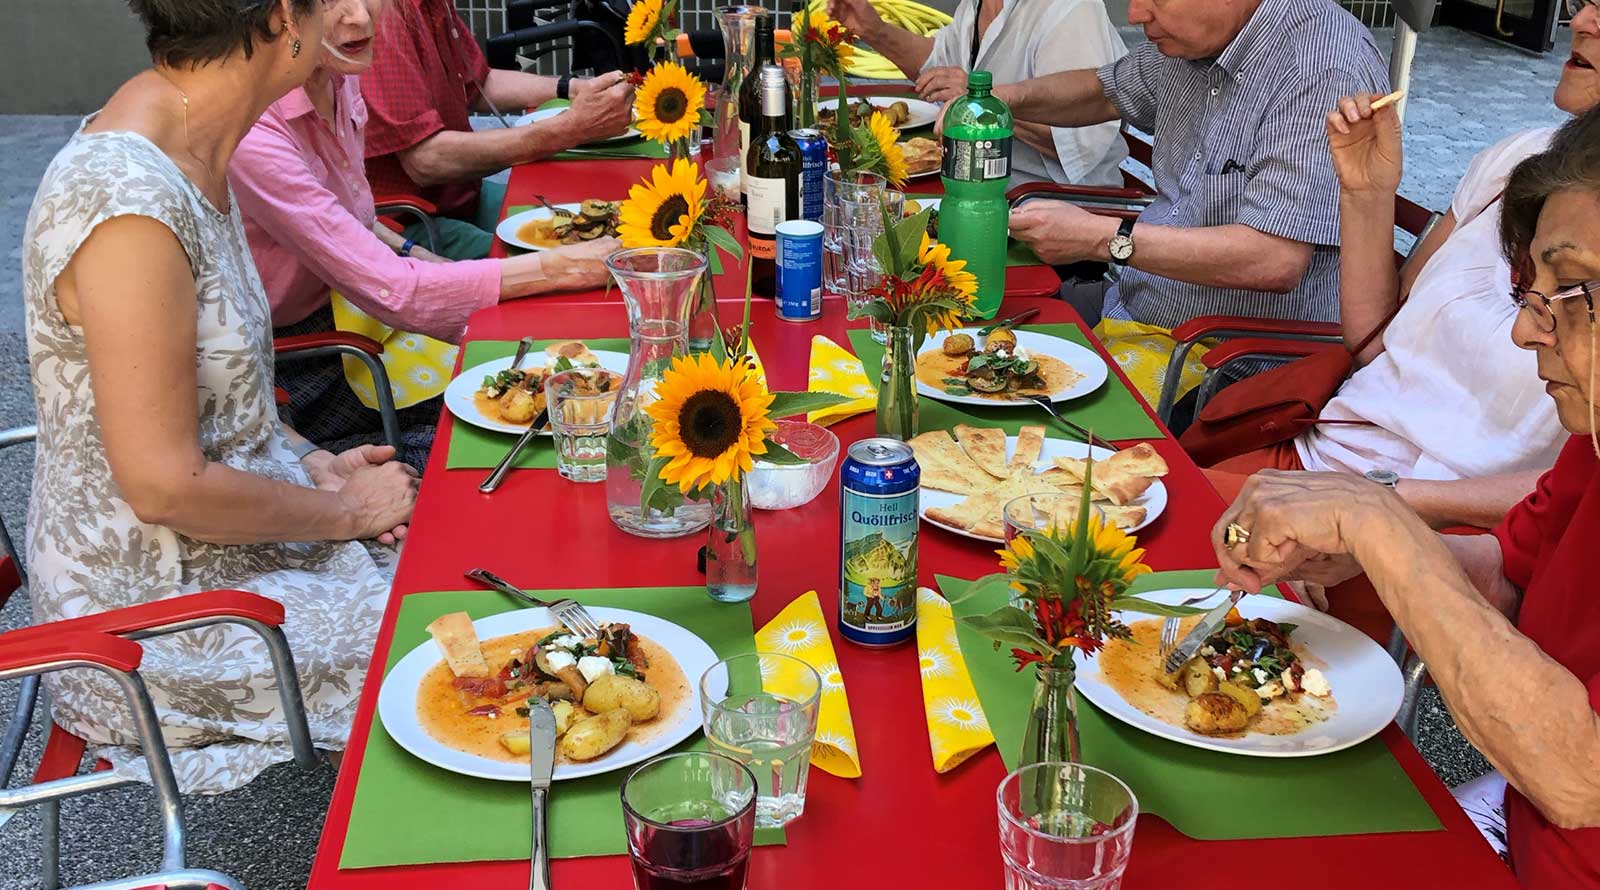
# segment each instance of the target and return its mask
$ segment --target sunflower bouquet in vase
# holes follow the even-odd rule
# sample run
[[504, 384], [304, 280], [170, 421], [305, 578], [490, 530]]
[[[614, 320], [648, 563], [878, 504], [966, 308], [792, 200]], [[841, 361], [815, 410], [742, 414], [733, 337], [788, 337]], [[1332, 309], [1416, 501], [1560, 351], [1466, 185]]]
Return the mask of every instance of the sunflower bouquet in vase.
[[[847, 82], [845, 68], [854, 51], [849, 42], [855, 36], [840, 23], [829, 17], [823, 9], [810, 9], [810, 3], [797, 1], [791, 20], [791, 40], [780, 53], [780, 58], [798, 62], [797, 94], [793, 106], [794, 120], [796, 128], [808, 128], [817, 126], [817, 105], [820, 80], [823, 75], [832, 76], [838, 84], [838, 108], [847, 109]], [[842, 125], [848, 129], [849, 123], [847, 119]]]
[[927, 233], [928, 209], [897, 221], [885, 204], [882, 209], [883, 230], [873, 242], [872, 252], [883, 276], [849, 309], [849, 318], [868, 318], [887, 332], [877, 403], [877, 434], [906, 440], [917, 434], [917, 399], [915, 385], [915, 360], [926, 334], [957, 328], [974, 303], [977, 286], [975, 275], [965, 269], [965, 261], [952, 259], [948, 246], [932, 240]]
[[657, 59], [669, 53], [680, 32], [675, 25], [678, 0], [634, 0], [626, 19], [624, 29], [624, 42], [629, 46], [641, 46], [652, 59]]
[[1019, 766], [1046, 761], [1080, 762], [1075, 693], [1074, 653], [1094, 654], [1110, 639], [1130, 639], [1132, 630], [1114, 614], [1122, 610], [1168, 616], [1197, 614], [1198, 609], [1153, 603], [1127, 592], [1136, 577], [1151, 572], [1135, 539], [1106, 519], [1091, 503], [1091, 482], [1095, 466], [1092, 458], [1086, 463], [1082, 492], [1075, 514], [1051, 516], [1044, 529], [1023, 529], [998, 552], [1002, 571], [974, 581], [954, 603], [995, 595], [996, 588], [1006, 590], [1008, 603], [984, 614], [959, 618], [968, 628], [993, 641], [996, 648], [1009, 645], [1018, 672], [1031, 665], [1036, 669], [1035, 686]]

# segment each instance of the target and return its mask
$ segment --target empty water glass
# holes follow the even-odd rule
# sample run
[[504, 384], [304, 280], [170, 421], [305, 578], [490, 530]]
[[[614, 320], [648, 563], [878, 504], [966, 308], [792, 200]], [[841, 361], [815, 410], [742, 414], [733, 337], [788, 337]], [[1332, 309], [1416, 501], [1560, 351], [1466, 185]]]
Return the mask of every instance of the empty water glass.
[[998, 789], [1000, 843], [1005, 864], [1005, 890], [1117, 890], [1130, 855], [1138, 809], [1132, 790], [1110, 773], [1077, 763], [1045, 762], [1025, 766], [1007, 775]]
[[840, 199], [847, 198], [857, 200], [884, 190], [888, 183], [883, 176], [868, 172], [845, 174], [831, 167], [824, 177], [824, 202], [823, 213], [824, 235], [823, 270], [825, 291], [842, 294], [849, 292], [845, 265], [843, 261], [844, 231], [840, 217]]
[[704, 730], [711, 749], [745, 764], [757, 778], [756, 820], [759, 827], [780, 828], [802, 815], [812, 747], [816, 733], [821, 686], [819, 674], [805, 661], [779, 654], [746, 654], [723, 660], [708, 670], [700, 680]]
[[[854, 308], [868, 300], [868, 292], [882, 280], [884, 272], [874, 250], [874, 244], [885, 229], [885, 225], [899, 220], [903, 216], [905, 197], [903, 192], [884, 190], [863, 196], [861, 200], [840, 197], [840, 217], [844, 235], [843, 251], [846, 270], [846, 293], [848, 306]], [[880, 343], [887, 342], [886, 327], [873, 319], [870, 323], [873, 338]]]
[[578, 482], [601, 482], [606, 480], [606, 439], [610, 429], [613, 406], [622, 382], [622, 375], [600, 368], [574, 368], [549, 375], [544, 383], [551, 430], [556, 447], [558, 473], [567, 479]]

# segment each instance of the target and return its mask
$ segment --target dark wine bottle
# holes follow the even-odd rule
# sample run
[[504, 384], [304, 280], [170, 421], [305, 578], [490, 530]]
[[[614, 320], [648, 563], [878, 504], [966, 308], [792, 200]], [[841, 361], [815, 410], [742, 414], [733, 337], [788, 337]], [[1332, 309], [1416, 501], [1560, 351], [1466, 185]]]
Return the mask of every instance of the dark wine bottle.
[[754, 121], [750, 147], [745, 156], [746, 216], [752, 277], [752, 293], [772, 298], [776, 291], [776, 228], [780, 223], [800, 217], [800, 184], [802, 157], [798, 146], [789, 134], [791, 128], [788, 85], [784, 70], [775, 64], [759, 69], [760, 95], [760, 117]]
[[775, 63], [775, 34], [772, 16], [763, 14], [755, 20], [752, 67], [740, 86], [738, 101], [738, 114], [740, 135], [741, 199], [743, 203], [744, 186], [747, 173], [743, 160], [748, 156], [753, 131], [761, 116], [760, 87], [760, 73], [763, 67]]

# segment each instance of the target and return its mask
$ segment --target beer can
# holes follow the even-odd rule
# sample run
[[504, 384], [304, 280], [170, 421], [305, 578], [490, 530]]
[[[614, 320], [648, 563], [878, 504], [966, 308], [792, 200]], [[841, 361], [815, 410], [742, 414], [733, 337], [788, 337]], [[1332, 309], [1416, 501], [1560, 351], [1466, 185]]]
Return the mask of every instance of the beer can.
[[777, 318], [793, 322], [811, 321], [820, 317], [822, 309], [822, 224], [807, 220], [789, 220], [776, 226], [776, 274], [775, 303]]
[[820, 130], [812, 128], [790, 130], [789, 135], [799, 148], [802, 162], [801, 174], [800, 209], [802, 219], [818, 222], [822, 221], [824, 198], [824, 177], [828, 168], [827, 143]]
[[881, 437], [861, 440], [851, 445], [841, 469], [841, 559], [838, 628], [843, 638], [863, 646], [888, 647], [908, 641], [915, 635], [920, 471], [909, 444], [895, 439]]

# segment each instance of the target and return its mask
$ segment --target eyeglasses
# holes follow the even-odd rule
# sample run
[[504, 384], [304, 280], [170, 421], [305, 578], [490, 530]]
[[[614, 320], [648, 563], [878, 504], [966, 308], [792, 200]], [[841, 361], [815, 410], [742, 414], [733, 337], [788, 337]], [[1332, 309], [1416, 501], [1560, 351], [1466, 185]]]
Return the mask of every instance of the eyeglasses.
[[1597, 0], [1564, 0], [1564, 5], [1568, 18], [1574, 18], [1585, 9], [1596, 4]]
[[1528, 313], [1544, 333], [1553, 333], [1557, 327], [1553, 306], [1557, 302], [1582, 296], [1585, 301], [1590, 323], [1596, 323], [1593, 296], [1594, 292], [1600, 289], [1600, 280], [1592, 280], [1571, 287], [1562, 289], [1548, 296], [1540, 292], [1514, 285], [1510, 295], [1512, 301], [1519, 309]]

